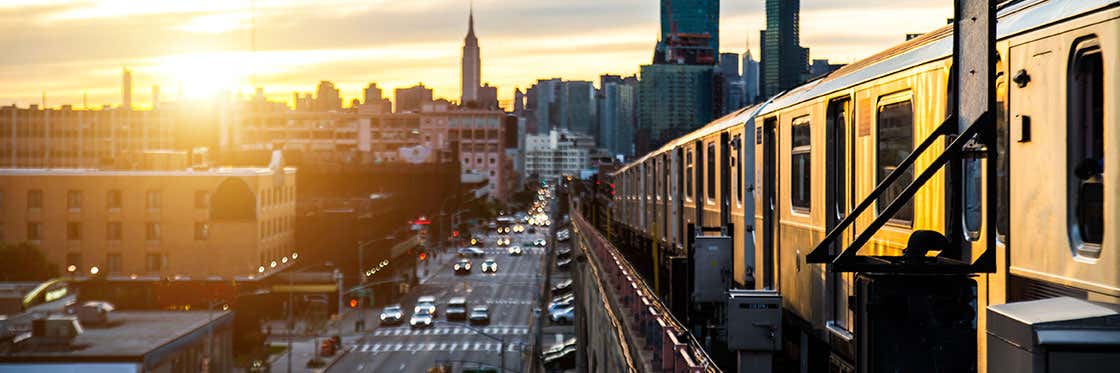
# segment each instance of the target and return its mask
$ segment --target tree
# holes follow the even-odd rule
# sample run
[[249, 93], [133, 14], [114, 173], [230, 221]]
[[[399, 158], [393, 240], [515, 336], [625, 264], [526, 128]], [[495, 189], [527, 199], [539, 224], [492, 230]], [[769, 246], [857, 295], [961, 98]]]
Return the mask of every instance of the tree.
[[58, 266], [48, 261], [42, 251], [36, 246], [27, 242], [23, 242], [16, 244], [9, 244], [0, 242], [0, 263], [0, 281], [44, 281], [58, 276]]

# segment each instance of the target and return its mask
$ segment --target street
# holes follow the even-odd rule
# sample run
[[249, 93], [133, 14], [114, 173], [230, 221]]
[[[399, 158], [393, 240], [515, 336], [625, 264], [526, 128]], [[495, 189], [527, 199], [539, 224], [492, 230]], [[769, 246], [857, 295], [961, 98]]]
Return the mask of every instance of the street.
[[[510, 256], [505, 247], [496, 247], [495, 240], [500, 236], [482, 227], [485, 256], [471, 257], [472, 269], [468, 275], [457, 275], [451, 267], [458, 258], [453, 249], [419, 266], [421, 283], [401, 299], [400, 304], [404, 310], [403, 323], [393, 326], [376, 326], [358, 338], [350, 353], [330, 367], [330, 372], [423, 372], [437, 364], [451, 364], [456, 370], [481, 366], [498, 367], [501, 363], [502, 342], [479, 333], [484, 333], [505, 341], [505, 367], [511, 371], [519, 371], [523, 359], [522, 352], [532, 340], [530, 322], [540, 286], [540, 262], [545, 249], [532, 246], [532, 240], [544, 238], [546, 229], [539, 229], [536, 234], [525, 233], [509, 235], [515, 246], [521, 246], [525, 253], [521, 256]], [[489, 306], [490, 321], [489, 325], [468, 325], [466, 321], [446, 321], [446, 302], [453, 297], [466, 297], [468, 309], [481, 305]], [[418, 296], [436, 296], [437, 312], [433, 327], [418, 329], [410, 327], [408, 323]], [[498, 269], [496, 273], [482, 273], [482, 261], [487, 258], [495, 259]]]

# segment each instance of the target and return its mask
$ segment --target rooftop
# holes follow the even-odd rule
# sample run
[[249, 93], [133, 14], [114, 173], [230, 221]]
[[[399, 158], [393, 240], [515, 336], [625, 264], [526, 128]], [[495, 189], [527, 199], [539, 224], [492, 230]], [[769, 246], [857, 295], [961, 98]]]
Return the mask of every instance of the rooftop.
[[[82, 325], [84, 332], [73, 340], [68, 350], [52, 348], [34, 348], [19, 350], [0, 355], [0, 362], [41, 361], [65, 361], [95, 359], [134, 360], [139, 358], [195, 331], [204, 331], [212, 315], [206, 311], [114, 311], [110, 316], [109, 325], [97, 326]], [[212, 316], [214, 321], [228, 322], [225, 318], [232, 319], [232, 313], [227, 311], [215, 311]]]

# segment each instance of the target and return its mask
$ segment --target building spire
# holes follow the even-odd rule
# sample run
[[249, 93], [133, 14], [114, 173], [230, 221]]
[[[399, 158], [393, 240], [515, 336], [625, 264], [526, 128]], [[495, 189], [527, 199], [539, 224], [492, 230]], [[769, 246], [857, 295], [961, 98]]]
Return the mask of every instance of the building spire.
[[468, 33], [472, 35], [474, 34], [473, 25], [474, 24], [473, 19], [473, 0], [470, 2], [469, 19], [469, 26]]

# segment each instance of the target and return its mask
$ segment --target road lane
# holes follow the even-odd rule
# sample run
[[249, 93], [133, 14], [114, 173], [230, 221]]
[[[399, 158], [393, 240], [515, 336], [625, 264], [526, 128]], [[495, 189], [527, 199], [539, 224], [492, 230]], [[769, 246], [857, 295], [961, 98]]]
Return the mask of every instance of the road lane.
[[[492, 246], [498, 236], [490, 233], [484, 236], [486, 255], [482, 258], [471, 258], [472, 269], [469, 275], [456, 275], [450, 266], [458, 259], [451, 254], [429, 263], [430, 277], [403, 297], [401, 303], [405, 311], [404, 323], [399, 326], [378, 326], [364, 335], [349, 354], [331, 367], [330, 372], [424, 372], [437, 362], [454, 361], [457, 369], [465, 364], [470, 367], [480, 364], [498, 366], [502, 343], [479, 334], [463, 321], [446, 321], [446, 303], [452, 297], [461, 296], [467, 299], [468, 309], [476, 305], [488, 305], [490, 312], [491, 324], [472, 326], [480, 331], [505, 340], [506, 367], [517, 371], [522, 359], [521, 348], [532, 340], [529, 325], [541, 281], [539, 263], [544, 250], [526, 244], [543, 237], [543, 233], [522, 233], [509, 236], [525, 250], [522, 256], [510, 256], [505, 247]], [[408, 324], [416, 298], [423, 295], [432, 295], [437, 297], [437, 323], [433, 328], [413, 329]], [[481, 273], [481, 264], [485, 258], [493, 258], [499, 267], [496, 274]]]

